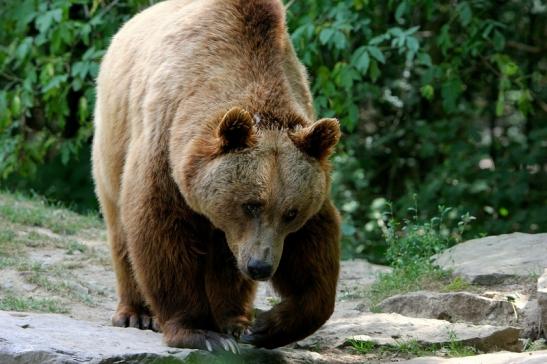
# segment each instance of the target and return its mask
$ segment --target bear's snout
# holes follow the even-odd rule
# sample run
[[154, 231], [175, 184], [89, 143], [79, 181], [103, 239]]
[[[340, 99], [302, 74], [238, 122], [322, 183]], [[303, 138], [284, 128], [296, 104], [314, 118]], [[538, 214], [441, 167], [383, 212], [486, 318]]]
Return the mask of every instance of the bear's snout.
[[254, 280], [267, 280], [272, 275], [273, 269], [272, 264], [264, 261], [253, 258], [250, 258], [247, 264], [247, 271], [250, 277]]

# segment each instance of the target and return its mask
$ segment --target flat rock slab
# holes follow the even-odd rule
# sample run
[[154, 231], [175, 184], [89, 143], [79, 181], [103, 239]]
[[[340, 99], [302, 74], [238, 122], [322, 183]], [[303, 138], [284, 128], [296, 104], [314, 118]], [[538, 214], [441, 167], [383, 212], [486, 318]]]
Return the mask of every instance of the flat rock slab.
[[387, 298], [378, 305], [382, 312], [389, 313], [397, 313], [402, 315], [411, 317], [428, 318], [444, 320], [451, 322], [466, 322], [476, 324], [505, 325], [517, 325], [518, 317], [516, 312], [517, 308], [512, 305], [508, 300], [500, 300], [484, 297], [477, 294], [466, 292], [451, 292], [445, 293], [425, 291], [420, 291], [397, 295]]
[[349, 339], [373, 342], [377, 345], [394, 345], [398, 343], [415, 340], [423, 344], [444, 344], [454, 341], [475, 347], [486, 352], [497, 350], [519, 350], [521, 346], [518, 342], [519, 332], [518, 328], [483, 325], [473, 325], [461, 323], [451, 323], [441, 320], [408, 317], [397, 314], [386, 314], [364, 313], [359, 316], [329, 320], [324, 326], [313, 335], [297, 343], [297, 347], [310, 348], [321, 350], [346, 346]]
[[534, 274], [540, 274], [547, 265], [547, 233], [541, 234], [534, 234], [515, 233], [506, 235], [492, 236], [471, 240], [457, 245], [436, 256], [435, 263], [446, 270], [452, 270], [454, 274], [462, 277], [474, 284], [493, 285], [502, 283], [508, 279], [519, 277], [527, 277]]
[[24, 364], [91, 363], [95, 364], [126, 363], [132, 364], [143, 363], [167, 363], [171, 364], [186, 363], [198, 364], [203, 363], [266, 363], [272, 364], [283, 363], [346, 363], [357, 362], [354, 356], [342, 355], [338, 358], [326, 356], [317, 353], [292, 349], [270, 350], [243, 348], [241, 355], [226, 353], [219, 355], [214, 355], [208, 352], [197, 350], [168, 348], [162, 341], [162, 336], [154, 332], [129, 328], [117, 328], [84, 321], [75, 320], [62, 315], [21, 313], [0, 311], [0, 364]]
[[422, 357], [403, 362], [405, 363], [426, 364], [543, 364], [547, 363], [547, 350], [542, 351], [528, 352], [521, 353], [501, 352], [474, 356], [445, 359], [434, 357]]

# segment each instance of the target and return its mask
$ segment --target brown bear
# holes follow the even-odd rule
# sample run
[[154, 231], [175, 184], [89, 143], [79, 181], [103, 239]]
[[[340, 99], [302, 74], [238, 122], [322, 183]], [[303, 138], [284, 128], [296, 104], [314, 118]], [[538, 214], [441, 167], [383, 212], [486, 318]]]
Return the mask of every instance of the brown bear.
[[[329, 197], [330, 175], [328, 158], [340, 135], [339, 123], [334, 119], [315, 120], [305, 69], [296, 57], [285, 24], [283, 3], [279, 0], [171, 0], [156, 4], [129, 20], [115, 36], [102, 62], [98, 78], [93, 151], [93, 172], [97, 193], [106, 222], [116, 276], [119, 301], [113, 320], [113, 325], [160, 329], [168, 346], [233, 351], [237, 349], [235, 338], [259, 347], [274, 348], [302, 339], [319, 328], [333, 313], [339, 265], [339, 216]], [[269, 280], [283, 299], [270, 310], [251, 317], [256, 284], [259, 280]]]

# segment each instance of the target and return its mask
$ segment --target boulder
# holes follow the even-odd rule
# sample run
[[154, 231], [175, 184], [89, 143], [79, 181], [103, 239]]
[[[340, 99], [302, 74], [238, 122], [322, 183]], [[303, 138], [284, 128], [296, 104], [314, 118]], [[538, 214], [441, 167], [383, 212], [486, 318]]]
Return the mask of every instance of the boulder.
[[538, 304], [540, 313], [541, 327], [542, 332], [544, 337], [547, 338], [547, 268], [545, 268], [543, 273], [538, 280], [537, 287]]
[[514, 233], [505, 235], [493, 236], [471, 240], [457, 245], [441, 253], [434, 257], [434, 262], [444, 269], [451, 270], [454, 274], [462, 277], [474, 284], [487, 285], [493, 285], [503, 283], [509, 279], [516, 278], [529, 277], [534, 274], [540, 274], [547, 265], [547, 233], [535, 234]]
[[349, 339], [373, 342], [377, 345], [393, 345], [399, 342], [405, 342], [415, 340], [422, 344], [443, 344], [455, 341], [475, 347], [486, 352], [494, 350], [520, 350], [519, 337], [519, 329], [508, 326], [474, 325], [462, 323], [452, 323], [442, 320], [406, 317], [398, 314], [385, 314], [363, 313], [358, 316], [334, 319], [329, 320], [324, 326], [313, 335], [297, 343], [297, 347], [323, 350], [333, 348], [346, 346]]
[[518, 320], [517, 309], [512, 303], [507, 300], [498, 300], [484, 297], [477, 294], [466, 292], [454, 292], [444, 293], [424, 291], [420, 291], [397, 295], [387, 298], [378, 305], [382, 312], [389, 313], [397, 313], [402, 315], [411, 317], [428, 318], [444, 320], [451, 322], [466, 322], [476, 324], [507, 325], [516, 325]]

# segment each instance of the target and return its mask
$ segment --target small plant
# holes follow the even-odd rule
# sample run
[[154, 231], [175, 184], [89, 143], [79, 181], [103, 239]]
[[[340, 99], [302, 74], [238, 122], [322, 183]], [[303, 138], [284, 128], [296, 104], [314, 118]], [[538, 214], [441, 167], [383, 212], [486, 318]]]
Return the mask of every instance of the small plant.
[[424, 220], [420, 219], [416, 195], [414, 195], [414, 207], [408, 209], [412, 217], [403, 220], [402, 225], [394, 216], [391, 202], [387, 204], [389, 210], [386, 214], [388, 221], [387, 226], [384, 230], [384, 236], [388, 245], [386, 256], [391, 265], [395, 267], [402, 266], [406, 266], [415, 262], [428, 260], [434, 255], [459, 242], [463, 233], [471, 221], [476, 219], [467, 213], [461, 216], [460, 221], [457, 222], [457, 229], [451, 229], [446, 225], [447, 215], [453, 211], [451, 207], [438, 206], [438, 215], [428, 220]]
[[449, 356], [454, 357], [461, 357], [474, 355], [478, 354], [478, 350], [472, 347], [464, 345], [461, 341], [458, 341], [457, 336], [454, 331], [449, 331], [449, 338], [450, 342], [444, 346]]
[[70, 241], [67, 248], [67, 252], [65, 252], [69, 255], [73, 255], [76, 252], [85, 253], [87, 250], [87, 246], [77, 241]]
[[439, 215], [428, 220], [420, 219], [416, 198], [414, 195], [414, 207], [409, 210], [411, 217], [400, 222], [395, 217], [390, 203], [386, 203], [389, 210], [385, 215], [387, 223], [382, 230], [388, 246], [386, 256], [394, 270], [390, 273], [381, 274], [378, 279], [371, 287], [368, 293], [368, 297], [373, 307], [384, 299], [393, 295], [424, 289], [446, 290], [450, 291], [463, 289], [467, 286], [465, 281], [457, 278], [450, 280], [450, 275], [433, 264], [431, 259], [433, 255], [437, 254], [460, 241], [461, 235], [468, 225], [475, 218], [467, 214], [462, 215], [455, 230], [446, 225], [446, 216], [453, 211], [450, 207], [438, 206]]
[[377, 345], [374, 342], [370, 341], [364, 341], [352, 339], [349, 339], [347, 342], [351, 347], [359, 353], [362, 354], [367, 354], [373, 352]]
[[453, 280], [443, 287], [442, 291], [447, 292], [456, 292], [463, 291], [470, 288], [471, 284], [462, 278], [460, 277], [456, 277], [452, 279]]

